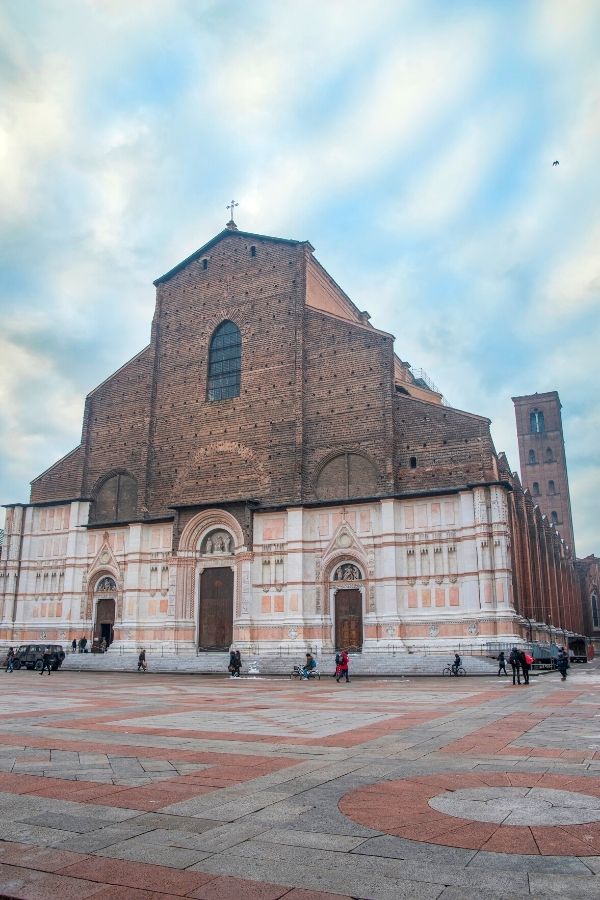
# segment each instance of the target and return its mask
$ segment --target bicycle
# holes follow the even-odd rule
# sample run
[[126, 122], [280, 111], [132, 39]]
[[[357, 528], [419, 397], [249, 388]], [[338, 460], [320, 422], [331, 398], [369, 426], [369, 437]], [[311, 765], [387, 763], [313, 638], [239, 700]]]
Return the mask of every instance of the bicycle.
[[316, 679], [320, 681], [320, 674], [318, 669], [309, 670], [307, 676], [305, 676], [303, 671], [303, 667], [298, 665], [294, 665], [292, 672], [290, 674], [290, 679], [298, 678], [308, 680], [312, 679]]
[[458, 677], [466, 675], [466, 671], [463, 666], [456, 667], [452, 665], [447, 665], [443, 668], [442, 675], [445, 676], [454, 676]]

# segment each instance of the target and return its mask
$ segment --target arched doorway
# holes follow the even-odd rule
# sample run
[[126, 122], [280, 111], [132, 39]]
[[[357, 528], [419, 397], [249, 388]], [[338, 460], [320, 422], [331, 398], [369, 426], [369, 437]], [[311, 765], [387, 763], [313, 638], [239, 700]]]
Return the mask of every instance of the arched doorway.
[[199, 596], [199, 613], [198, 644], [199, 650], [216, 651], [229, 649], [233, 639], [234, 599], [234, 572], [230, 561], [233, 556], [234, 539], [231, 533], [222, 526], [207, 531], [200, 543], [200, 552], [207, 564], [200, 575]]
[[234, 574], [231, 567], [211, 567], [204, 569], [200, 577], [200, 598], [198, 646], [200, 650], [216, 651], [229, 649], [233, 639], [233, 614]]
[[335, 649], [346, 649], [356, 652], [362, 650], [363, 638], [363, 602], [362, 591], [357, 587], [353, 586], [355, 582], [361, 581], [363, 576], [357, 565], [346, 563], [339, 566], [333, 574], [333, 581], [340, 584], [339, 589], [335, 590]]
[[112, 598], [103, 598], [97, 602], [94, 632], [94, 641], [100, 643], [105, 639], [107, 648], [113, 642], [114, 636], [115, 606], [115, 600]]

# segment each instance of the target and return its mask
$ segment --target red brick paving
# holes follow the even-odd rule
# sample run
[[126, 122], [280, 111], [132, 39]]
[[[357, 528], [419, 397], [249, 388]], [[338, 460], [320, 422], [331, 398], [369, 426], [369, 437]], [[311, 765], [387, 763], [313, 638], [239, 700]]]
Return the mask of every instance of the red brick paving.
[[513, 786], [550, 788], [579, 792], [600, 798], [600, 778], [538, 773], [468, 773], [417, 776], [361, 788], [344, 796], [338, 806], [342, 813], [362, 825], [409, 840], [493, 852], [531, 855], [588, 856], [600, 855], [600, 823], [569, 826], [506, 826], [494, 823], [482, 823], [445, 815], [429, 806], [427, 800], [442, 792], [482, 786]]

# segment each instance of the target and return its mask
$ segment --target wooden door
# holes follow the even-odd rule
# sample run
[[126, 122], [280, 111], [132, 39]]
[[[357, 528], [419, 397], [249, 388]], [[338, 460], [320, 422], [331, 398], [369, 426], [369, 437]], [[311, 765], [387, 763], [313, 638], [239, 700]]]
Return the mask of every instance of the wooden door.
[[115, 603], [114, 599], [102, 599], [97, 602], [96, 609], [96, 619], [94, 633], [94, 639], [101, 641], [102, 637], [105, 637], [109, 646], [112, 642], [113, 636], [113, 629], [115, 618]]
[[361, 650], [363, 639], [362, 610], [362, 599], [361, 592], [356, 589], [343, 589], [337, 591], [335, 595], [335, 641], [336, 649], [346, 649], [354, 651]]
[[207, 568], [201, 573], [200, 590], [199, 648], [205, 650], [228, 650], [233, 640], [233, 571], [230, 567]]

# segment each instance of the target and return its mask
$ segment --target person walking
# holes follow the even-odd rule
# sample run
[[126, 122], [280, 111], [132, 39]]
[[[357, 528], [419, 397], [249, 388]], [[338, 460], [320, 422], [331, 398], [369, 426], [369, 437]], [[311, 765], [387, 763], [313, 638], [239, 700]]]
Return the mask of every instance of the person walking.
[[9, 647], [6, 658], [6, 670], [5, 668], [6, 673], [12, 673], [14, 669], [14, 665], [15, 653], [13, 647]]
[[506, 668], [506, 660], [504, 651], [501, 651], [497, 658], [499, 668], [497, 674], [499, 677], [502, 671], [505, 676], [509, 676]]
[[48, 674], [49, 676], [51, 673], [51, 656], [49, 648], [46, 647], [43, 652], [42, 661], [42, 668], [40, 672], [40, 676], [42, 676], [47, 668]]
[[515, 647], [513, 647], [509, 656], [509, 660], [512, 670], [513, 686], [516, 684], [521, 684], [520, 673], [521, 675], [521, 663], [519, 650]]
[[340, 660], [338, 668], [338, 673], [336, 676], [336, 680], [338, 684], [345, 675], [346, 683], [349, 683], [349, 658], [347, 650], [343, 649], [340, 656]]
[[531, 666], [530, 660], [532, 663], [533, 661], [532, 657], [524, 651], [520, 651], [520, 660], [523, 677], [525, 685], [529, 685], [529, 673]]
[[560, 672], [562, 677], [561, 681], [565, 681], [567, 677], [567, 671], [569, 667], [569, 659], [568, 655], [561, 646], [559, 653], [557, 661], [557, 668]]
[[139, 654], [138, 659], [138, 663], [137, 670], [145, 673], [147, 671], [146, 652], [143, 647]]
[[77, 639], [75, 638], [73, 638], [71, 645], [72, 649], [72, 653], [75, 653], [77, 650]]
[[230, 659], [228, 669], [230, 673], [231, 677], [240, 677], [240, 671], [242, 667], [242, 663], [240, 651], [231, 649], [230, 654]]

